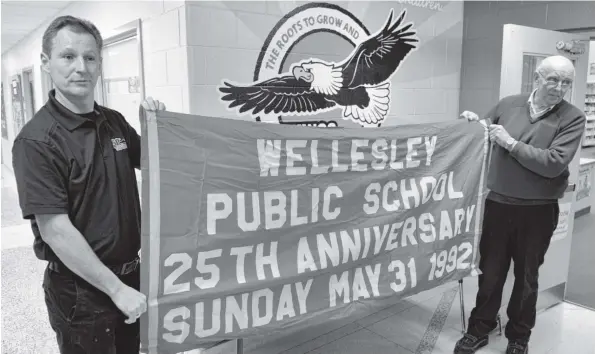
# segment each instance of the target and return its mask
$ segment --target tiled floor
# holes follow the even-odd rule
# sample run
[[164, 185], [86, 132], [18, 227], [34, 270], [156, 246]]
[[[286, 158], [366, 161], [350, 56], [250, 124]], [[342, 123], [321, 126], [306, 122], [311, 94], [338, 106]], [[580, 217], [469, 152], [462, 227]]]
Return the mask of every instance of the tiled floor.
[[[391, 354], [452, 353], [454, 345], [461, 335], [460, 315], [457, 294], [446, 323], [438, 335], [433, 348], [424, 350], [418, 346], [441, 296], [432, 297], [428, 302], [406, 300], [372, 315], [330, 331], [319, 328], [310, 328], [307, 332], [293, 334], [289, 337], [276, 339], [270, 338], [258, 341], [250, 340], [245, 341], [245, 353], [314, 354]], [[595, 354], [595, 312], [581, 307], [566, 303], [562, 303], [538, 314], [530, 345], [530, 354]], [[477, 352], [479, 354], [489, 354], [504, 353], [507, 342], [506, 338], [496, 330], [491, 336], [489, 345]], [[300, 336], [302, 341], [310, 334], [317, 331], [321, 334], [300, 344]], [[285, 344], [285, 349], [278, 345], [271, 345], [271, 341]], [[503, 313], [502, 325], [506, 324], [506, 317]]]

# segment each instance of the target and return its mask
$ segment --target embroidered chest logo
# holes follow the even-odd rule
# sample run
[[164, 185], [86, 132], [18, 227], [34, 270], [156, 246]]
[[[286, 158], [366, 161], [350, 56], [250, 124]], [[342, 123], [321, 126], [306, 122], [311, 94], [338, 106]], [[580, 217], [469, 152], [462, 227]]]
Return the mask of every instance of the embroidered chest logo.
[[128, 148], [125, 140], [122, 138], [113, 138], [111, 139], [113, 146], [113, 147], [116, 151], [120, 151]]

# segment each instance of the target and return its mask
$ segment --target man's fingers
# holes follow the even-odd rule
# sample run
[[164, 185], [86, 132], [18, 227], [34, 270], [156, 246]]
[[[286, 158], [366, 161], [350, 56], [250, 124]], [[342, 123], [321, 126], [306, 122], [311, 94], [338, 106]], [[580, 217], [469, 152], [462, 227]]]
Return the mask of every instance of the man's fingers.
[[155, 100], [151, 97], [147, 97], [141, 104], [144, 109], [148, 111], [166, 110], [165, 104], [159, 101], [160, 100]]
[[125, 323], [130, 324], [134, 323], [138, 317], [133, 313], [129, 313], [131, 314], [127, 314], [127, 320], [126, 318]]
[[127, 314], [127, 319], [124, 321], [129, 324], [136, 322], [136, 320], [146, 311], [137, 311], [129, 314]]
[[479, 119], [478, 115], [473, 112], [469, 111], [464, 111], [461, 115], [461, 116], [466, 118], [468, 121], [472, 121], [479, 120]]
[[155, 110], [156, 108], [155, 103], [152, 97], [147, 97], [146, 100], [148, 104], [150, 110]]
[[130, 324], [134, 323], [141, 315], [147, 311], [146, 297], [143, 293], [138, 293], [130, 299], [132, 302], [129, 310], [124, 313], [127, 318], [124, 323]]
[[157, 109], [158, 105], [158, 101], [156, 102], [152, 97], [148, 97], [141, 103], [144, 109], [150, 111], [154, 111]]

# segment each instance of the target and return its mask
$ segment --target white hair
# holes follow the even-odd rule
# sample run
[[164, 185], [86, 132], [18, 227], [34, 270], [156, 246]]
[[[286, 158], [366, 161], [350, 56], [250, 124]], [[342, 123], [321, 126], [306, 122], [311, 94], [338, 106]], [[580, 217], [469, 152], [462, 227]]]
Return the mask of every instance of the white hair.
[[551, 56], [544, 59], [539, 65], [536, 70], [538, 72], [542, 74], [546, 75], [553, 71], [562, 71], [566, 72], [572, 76], [574, 76], [575, 70], [574, 66], [571, 60], [565, 57], [560, 55]]

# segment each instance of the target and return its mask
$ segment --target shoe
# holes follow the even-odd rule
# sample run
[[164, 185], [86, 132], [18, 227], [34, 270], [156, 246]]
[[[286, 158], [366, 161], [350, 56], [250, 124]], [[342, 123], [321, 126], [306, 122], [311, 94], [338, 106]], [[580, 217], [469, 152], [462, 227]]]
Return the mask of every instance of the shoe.
[[487, 345], [488, 343], [488, 335], [479, 338], [467, 333], [455, 344], [454, 354], [473, 354], [479, 349]]
[[524, 342], [512, 340], [513, 341], [509, 341], [506, 351], [506, 354], [528, 354], [528, 344]]

